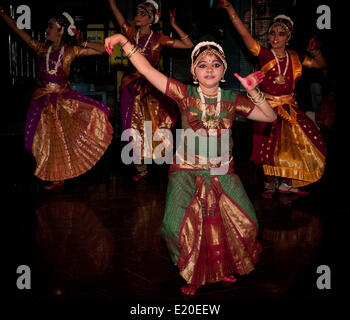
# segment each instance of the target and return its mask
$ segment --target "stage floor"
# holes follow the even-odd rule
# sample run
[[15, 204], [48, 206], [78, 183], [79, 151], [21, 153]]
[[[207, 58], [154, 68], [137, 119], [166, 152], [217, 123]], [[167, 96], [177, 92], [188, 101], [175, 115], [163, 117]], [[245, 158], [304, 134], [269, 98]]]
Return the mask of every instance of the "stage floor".
[[[321, 181], [309, 187], [310, 195], [306, 197], [294, 195], [278, 194], [272, 199], [261, 199], [260, 194], [263, 187], [262, 175], [251, 162], [247, 161], [248, 150], [236, 159], [236, 169], [256, 210], [260, 226], [260, 239], [263, 250], [260, 260], [251, 274], [237, 277], [238, 281], [234, 285], [218, 283], [208, 285], [200, 289], [195, 297], [187, 297], [181, 294], [180, 287], [185, 284], [176, 267], [172, 264], [160, 235], [167, 184], [167, 166], [151, 165], [149, 178], [135, 184], [131, 178], [133, 172], [130, 166], [123, 165], [120, 160], [120, 143], [115, 139], [99, 163], [89, 173], [66, 182], [65, 187], [50, 191], [43, 190], [43, 183], [33, 176], [34, 163], [24, 150], [21, 135], [9, 135], [0, 137], [7, 151], [3, 157], [2, 202], [2, 222], [4, 239], [2, 293], [3, 297], [15, 301], [112, 301], [117, 303], [157, 301], [164, 302], [183, 301], [196, 303], [245, 300], [272, 300], [309, 299], [324, 300], [348, 297], [349, 269], [347, 262], [349, 216], [343, 206], [345, 199], [338, 199], [331, 172], [327, 171]], [[31, 273], [31, 288], [19, 290], [17, 286], [17, 268], [21, 265], [29, 266]], [[323, 265], [329, 266], [331, 289], [319, 289], [317, 283], [324, 274], [317, 268]]]

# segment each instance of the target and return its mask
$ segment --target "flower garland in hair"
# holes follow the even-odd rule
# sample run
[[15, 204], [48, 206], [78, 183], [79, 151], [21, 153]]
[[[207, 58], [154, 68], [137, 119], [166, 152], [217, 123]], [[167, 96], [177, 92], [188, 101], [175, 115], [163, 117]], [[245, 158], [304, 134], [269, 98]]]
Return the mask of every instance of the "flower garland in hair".
[[145, 3], [148, 3], [152, 5], [156, 10], [157, 11], [154, 18], [154, 22], [155, 24], [159, 22], [161, 14], [159, 11], [159, 7], [157, 3], [153, 0], [146, 0]]
[[66, 12], [64, 12], [61, 14], [65, 17], [66, 17], [70, 24], [67, 30], [68, 34], [71, 36], [73, 36], [77, 34], [78, 32], [74, 23], [74, 19]]

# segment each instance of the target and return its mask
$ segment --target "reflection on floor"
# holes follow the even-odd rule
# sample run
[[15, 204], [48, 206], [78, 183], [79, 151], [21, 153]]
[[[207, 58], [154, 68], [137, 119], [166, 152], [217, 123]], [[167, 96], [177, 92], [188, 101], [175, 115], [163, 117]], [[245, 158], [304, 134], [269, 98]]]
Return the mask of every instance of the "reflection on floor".
[[[345, 297], [350, 266], [346, 264], [347, 242], [346, 234], [349, 218], [339, 205], [335, 205], [335, 193], [330, 190], [329, 173], [318, 183], [308, 188], [310, 196], [304, 198], [296, 195], [279, 194], [272, 199], [259, 198], [262, 186], [261, 176], [253, 164], [242, 158], [236, 159], [236, 169], [256, 209], [260, 224], [260, 238], [263, 248], [262, 258], [251, 275], [238, 277], [238, 282], [233, 285], [218, 283], [201, 288], [195, 297], [189, 298], [182, 295], [179, 289], [184, 283], [177, 270], [171, 263], [160, 233], [163, 214], [167, 181], [167, 167], [152, 165], [147, 180], [136, 183], [131, 180], [132, 168], [120, 163], [120, 148], [115, 140], [101, 161], [87, 174], [67, 182], [64, 187], [53, 191], [42, 190], [43, 183], [33, 176], [33, 162], [21, 149], [21, 137], [14, 136], [5, 138], [9, 146], [16, 146], [19, 151], [5, 159], [2, 192], [4, 196], [2, 219], [5, 241], [4, 251], [6, 274], [3, 279], [7, 298], [33, 301], [83, 299], [95, 300], [166, 301], [229, 301], [237, 299], [294, 299], [301, 298], [324, 299]], [[19, 290], [16, 286], [16, 270], [19, 265], [28, 265], [31, 270], [31, 290]], [[316, 268], [321, 265], [328, 265], [331, 271], [331, 289], [318, 290], [316, 283], [319, 276]]]

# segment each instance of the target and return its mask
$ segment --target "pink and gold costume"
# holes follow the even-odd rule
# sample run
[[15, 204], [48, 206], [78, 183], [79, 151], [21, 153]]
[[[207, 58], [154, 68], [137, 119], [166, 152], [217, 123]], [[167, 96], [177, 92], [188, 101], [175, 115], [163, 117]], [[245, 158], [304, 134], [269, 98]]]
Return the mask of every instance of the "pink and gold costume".
[[[76, 46], [65, 45], [63, 57], [55, 75], [47, 73], [46, 56], [50, 45], [32, 39], [29, 46], [38, 54], [38, 74], [37, 85], [32, 97], [32, 101], [28, 110], [25, 128], [25, 147], [34, 157], [36, 161], [35, 175], [42, 180], [51, 181], [60, 181], [79, 176], [91, 169], [106, 151], [112, 139], [113, 129], [108, 120], [110, 109], [104, 104], [70, 89], [69, 84], [70, 65], [76, 57], [83, 56], [86, 49]], [[60, 48], [50, 54], [48, 65], [50, 70], [54, 70], [59, 58]]]
[[[258, 164], [262, 164], [265, 175], [287, 178], [291, 179], [293, 187], [301, 187], [317, 181], [321, 178], [325, 168], [326, 145], [318, 129], [312, 120], [299, 109], [295, 100], [294, 94], [295, 84], [302, 73], [302, 66], [306, 67], [310, 67], [312, 63], [312, 58], [306, 57], [302, 63], [296, 51], [288, 50], [289, 60], [289, 64], [285, 76], [285, 84], [279, 84], [275, 82], [278, 75], [278, 70], [274, 56], [271, 50], [263, 47], [256, 41], [255, 46], [249, 50], [253, 55], [257, 56], [262, 70], [265, 74], [264, 81], [259, 85], [265, 94], [267, 100], [279, 117], [272, 123], [254, 122], [253, 150], [251, 160]], [[279, 61], [281, 70], [284, 70], [288, 59], [286, 57]]]

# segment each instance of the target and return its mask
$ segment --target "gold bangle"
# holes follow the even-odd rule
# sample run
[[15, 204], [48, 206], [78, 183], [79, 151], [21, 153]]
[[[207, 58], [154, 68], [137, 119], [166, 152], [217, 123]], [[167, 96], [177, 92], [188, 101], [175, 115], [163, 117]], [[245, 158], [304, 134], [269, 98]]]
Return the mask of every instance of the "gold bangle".
[[259, 88], [258, 87], [254, 88], [257, 90], [257, 94], [253, 97], [247, 92], [247, 94], [248, 98], [252, 100], [257, 99], [255, 98], [259, 96], [261, 92]]
[[124, 48], [125, 55], [126, 57], [130, 57], [128, 56], [132, 53], [133, 49], [134, 51], [136, 47], [133, 45], [131, 49], [127, 52], [126, 53]]
[[248, 92], [247, 93], [248, 98], [252, 101], [253, 104], [258, 105], [263, 103], [266, 99], [264, 94], [258, 89], [260, 88], [257, 88], [258, 92], [254, 97], [250, 96]]
[[190, 36], [186, 35], [182, 37], [180, 37], [181, 40], [185, 40], [189, 38], [189, 37]]
[[237, 18], [237, 15], [232, 14], [231, 16], [230, 14], [230, 18], [233, 23], [236, 19], [237, 21], [238, 16]]
[[121, 48], [123, 48], [129, 41], [128, 39], [127, 41], [122, 44], [121, 43]]
[[136, 46], [134, 46], [126, 55], [126, 57], [130, 59], [132, 55], [136, 53], [136, 51], [137, 53], [139, 48]]
[[85, 41], [81, 43], [81, 46], [84, 48], [88, 47], [87, 46], [87, 41]]

